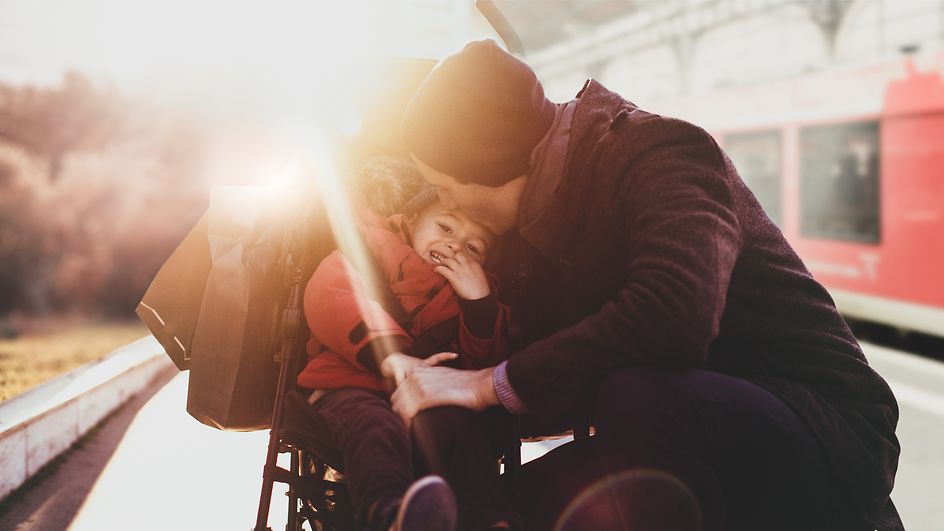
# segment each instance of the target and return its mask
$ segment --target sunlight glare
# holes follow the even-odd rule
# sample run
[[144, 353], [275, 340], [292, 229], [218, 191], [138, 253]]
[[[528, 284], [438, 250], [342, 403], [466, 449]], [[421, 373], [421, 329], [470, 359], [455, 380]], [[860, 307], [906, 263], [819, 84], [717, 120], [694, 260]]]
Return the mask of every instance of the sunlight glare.
[[255, 182], [262, 187], [267, 195], [282, 195], [295, 181], [298, 176], [299, 170], [299, 159], [296, 157], [284, 164], [278, 168], [266, 168], [258, 172]]
[[[168, 0], [156, 2], [146, 0], [38, 0], [7, 5], [0, 20], [0, 79], [57, 85], [66, 71], [75, 71], [97, 83], [113, 86], [126, 95], [203, 118], [223, 132], [247, 130], [249, 125], [290, 139], [327, 127], [351, 136], [360, 128], [360, 116], [350, 111], [371, 88], [383, 87], [384, 80], [376, 77], [381, 65], [395, 58], [441, 58], [473, 38], [492, 36], [471, 2], [412, 0], [247, 0], [243, 2]], [[243, 155], [226, 148], [222, 157]], [[233, 171], [218, 171], [218, 175], [233, 175]]]
[[[362, 315], [375, 315], [384, 311], [376, 301], [383, 300], [377, 281], [384, 281], [376, 275], [363, 275], [358, 272], [374, 270], [374, 262], [370, 257], [370, 252], [360, 235], [358, 227], [358, 213], [353, 211], [353, 203], [341, 181], [331, 153], [330, 143], [323, 138], [316, 142], [313, 159], [315, 167], [315, 187], [324, 203], [335, 239], [346, 260], [345, 264], [348, 275], [354, 285], [359, 278], [363, 283], [370, 300], [357, 297], [356, 301], [360, 308]], [[389, 340], [390, 336], [381, 336], [380, 341]]]
[[[259, 498], [262, 468], [266, 458], [267, 430], [248, 432], [227, 432], [205, 426], [185, 413], [189, 372], [178, 374], [137, 412], [69, 528], [74, 531], [98, 531], [108, 529], [229, 529], [249, 527], [254, 520]], [[284, 524], [284, 485], [276, 484], [270, 524]]]

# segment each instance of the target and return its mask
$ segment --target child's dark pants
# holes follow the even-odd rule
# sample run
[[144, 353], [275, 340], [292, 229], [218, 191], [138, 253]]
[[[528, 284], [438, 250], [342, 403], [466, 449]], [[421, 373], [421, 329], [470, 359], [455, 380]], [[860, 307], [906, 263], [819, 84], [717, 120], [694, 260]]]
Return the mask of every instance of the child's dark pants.
[[449, 407], [426, 410], [415, 416], [410, 431], [391, 408], [389, 400], [380, 394], [357, 388], [342, 388], [329, 392], [310, 405], [287, 401], [289, 419], [295, 419], [289, 429], [315, 448], [330, 448], [343, 454], [343, 469], [355, 512], [357, 529], [386, 530], [395, 515], [400, 498], [418, 475], [433, 473], [443, 476], [456, 493], [462, 523], [471, 530], [513, 515], [498, 473], [495, 446], [488, 436], [485, 416], [462, 408]]

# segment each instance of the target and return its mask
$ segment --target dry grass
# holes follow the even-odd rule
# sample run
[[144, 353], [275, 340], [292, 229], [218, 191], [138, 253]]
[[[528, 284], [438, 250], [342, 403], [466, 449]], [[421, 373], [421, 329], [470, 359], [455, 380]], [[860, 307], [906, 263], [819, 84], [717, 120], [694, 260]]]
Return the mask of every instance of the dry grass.
[[16, 339], [0, 339], [0, 401], [7, 400], [35, 386], [88, 362], [101, 358], [119, 347], [145, 336], [148, 332], [145, 326], [139, 322], [97, 323], [68, 321], [32, 324]]

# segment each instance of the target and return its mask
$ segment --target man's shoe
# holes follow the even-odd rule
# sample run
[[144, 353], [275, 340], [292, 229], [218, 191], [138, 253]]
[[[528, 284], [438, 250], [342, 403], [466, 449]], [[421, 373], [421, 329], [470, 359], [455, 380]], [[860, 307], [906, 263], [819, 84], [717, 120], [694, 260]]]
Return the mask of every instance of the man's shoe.
[[414, 482], [407, 490], [400, 504], [395, 521], [389, 531], [414, 531], [418, 530], [433, 531], [455, 531], [457, 524], [457, 507], [454, 495], [448, 484], [440, 476], [428, 475]]

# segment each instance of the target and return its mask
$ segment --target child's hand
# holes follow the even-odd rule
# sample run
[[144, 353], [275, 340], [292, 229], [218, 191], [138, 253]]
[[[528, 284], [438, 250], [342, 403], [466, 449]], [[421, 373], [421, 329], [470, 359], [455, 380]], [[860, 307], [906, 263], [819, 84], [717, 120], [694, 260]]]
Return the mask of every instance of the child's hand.
[[465, 300], [476, 300], [488, 296], [491, 290], [484, 271], [479, 263], [464, 253], [460, 251], [451, 258], [443, 258], [439, 266], [435, 267], [436, 272], [444, 276], [449, 282], [458, 296]]
[[381, 374], [386, 377], [393, 378], [398, 387], [414, 368], [421, 366], [434, 366], [440, 363], [457, 358], [458, 354], [450, 352], [443, 352], [435, 354], [425, 359], [421, 359], [398, 352], [394, 352], [386, 357], [380, 365]]

